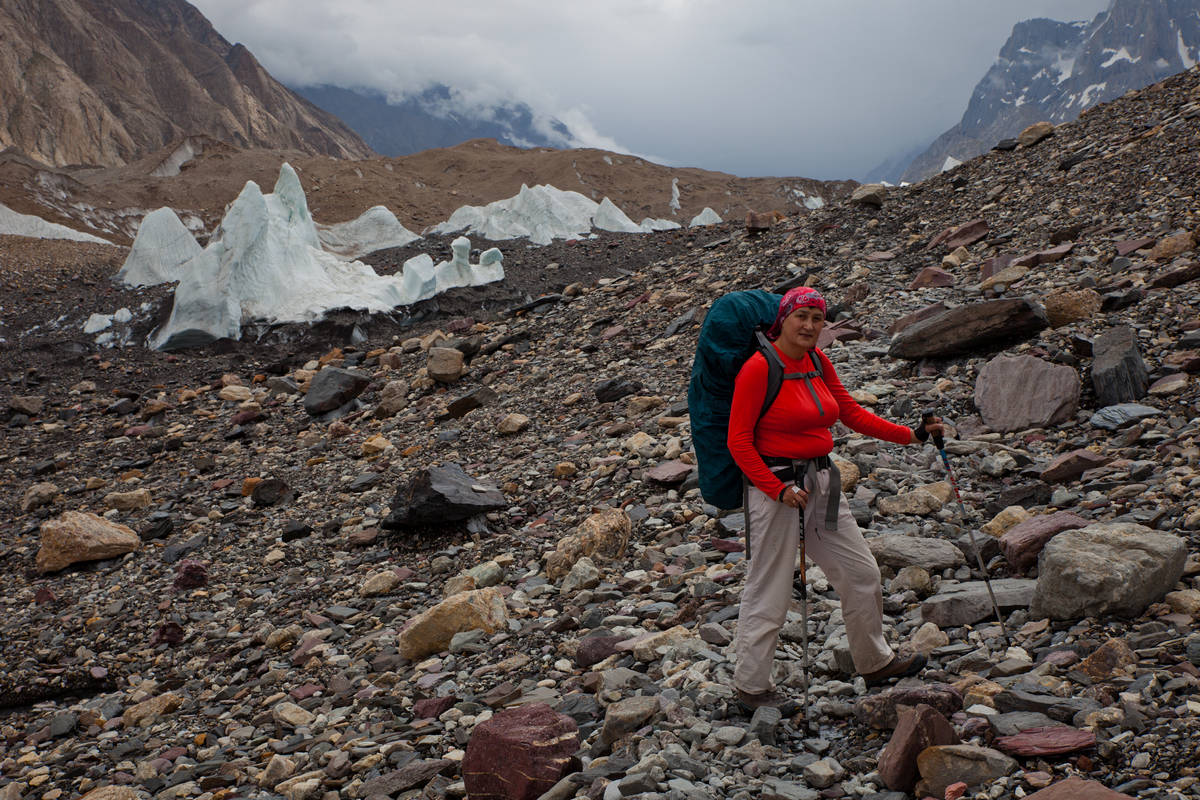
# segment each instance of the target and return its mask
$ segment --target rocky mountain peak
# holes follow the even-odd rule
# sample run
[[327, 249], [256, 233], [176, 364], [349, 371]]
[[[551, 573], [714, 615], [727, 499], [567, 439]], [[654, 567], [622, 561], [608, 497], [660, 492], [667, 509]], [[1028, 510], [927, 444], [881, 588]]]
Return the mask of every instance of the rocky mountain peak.
[[1012, 137], [1033, 122], [1044, 120], [1060, 123], [1074, 119], [1085, 110], [1195, 65], [1200, 57], [1200, 0], [1112, 0], [1109, 8], [1090, 22], [1063, 22], [1038, 18], [1018, 23], [990, 69], [976, 87], [960, 123], [940, 137], [908, 166], [902, 180], [916, 181], [988, 150], [1003, 138]]
[[0, 120], [0, 147], [13, 147], [49, 165], [89, 164], [116, 166], [130, 162], [185, 136], [203, 134], [243, 146], [287, 148], [336, 157], [362, 157], [372, 154], [365, 142], [337, 118], [302, 99], [274, 79], [244, 46], [227, 42], [195, 7], [181, 0], [39, 0], [17, 0], [0, 7], [0, 37], [10, 55], [0, 63], [0, 93], [8, 103]]

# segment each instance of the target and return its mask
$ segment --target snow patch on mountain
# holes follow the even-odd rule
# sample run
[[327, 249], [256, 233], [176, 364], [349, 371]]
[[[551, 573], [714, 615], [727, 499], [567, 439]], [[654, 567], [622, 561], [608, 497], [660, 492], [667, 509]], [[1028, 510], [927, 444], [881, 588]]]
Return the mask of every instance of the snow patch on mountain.
[[39, 217], [20, 213], [0, 203], [0, 234], [46, 239], [63, 239], [90, 243], [107, 244], [112, 243], [93, 235], [78, 231], [59, 224], [50, 222]]

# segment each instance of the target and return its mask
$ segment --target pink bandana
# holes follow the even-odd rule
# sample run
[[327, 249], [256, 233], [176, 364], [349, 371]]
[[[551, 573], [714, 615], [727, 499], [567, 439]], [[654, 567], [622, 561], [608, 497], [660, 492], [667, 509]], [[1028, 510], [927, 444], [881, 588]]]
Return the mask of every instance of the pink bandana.
[[827, 310], [826, 302], [820, 293], [814, 288], [801, 286], [791, 289], [783, 296], [774, 322], [771, 328], [767, 331], [766, 335], [769, 340], [775, 341], [781, 333], [784, 320], [799, 308], [810, 307], [819, 308], [823, 313]]

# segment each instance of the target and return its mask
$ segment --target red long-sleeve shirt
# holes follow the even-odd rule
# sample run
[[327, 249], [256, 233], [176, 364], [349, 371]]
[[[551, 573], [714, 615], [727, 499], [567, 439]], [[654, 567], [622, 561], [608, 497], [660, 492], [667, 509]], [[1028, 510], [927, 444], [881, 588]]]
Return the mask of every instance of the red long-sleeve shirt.
[[[821, 415], [806, 382], [801, 379], [785, 380], [779, 394], [766, 414], [758, 418], [766, 392], [768, 366], [764, 356], [757, 352], [744, 364], [736, 379], [726, 445], [735, 461], [754, 486], [774, 499], [785, 486], [766, 466], [762, 457], [811, 458], [829, 454], [834, 446], [830, 427], [839, 419], [851, 429], [865, 435], [899, 444], [908, 444], [911, 440], [911, 429], [883, 419], [866, 410], [853, 400], [840, 381], [830, 360], [819, 350], [814, 350], [821, 363], [822, 377], [812, 377], [812, 383], [824, 411]], [[807, 372], [814, 369], [807, 354], [799, 360], [791, 359], [776, 348], [784, 365], [784, 373]]]

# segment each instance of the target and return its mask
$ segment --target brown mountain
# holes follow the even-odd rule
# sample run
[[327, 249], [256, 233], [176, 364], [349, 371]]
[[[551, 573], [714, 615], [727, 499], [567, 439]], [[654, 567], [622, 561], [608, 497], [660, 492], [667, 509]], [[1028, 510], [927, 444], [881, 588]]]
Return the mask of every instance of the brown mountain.
[[368, 145], [340, 120], [303, 99], [271, 77], [244, 46], [227, 42], [198, 10], [182, 0], [5, 0], [0, 10], [0, 147], [14, 147], [52, 166], [80, 164], [123, 165], [188, 135], [201, 134], [241, 146], [296, 149], [304, 153], [357, 158], [373, 154]]
[[[482, 139], [398, 158], [376, 157], [352, 161], [310, 155], [291, 149], [240, 148], [203, 137], [189, 137], [124, 166], [101, 168], [50, 168], [11, 154], [0, 155], [0, 204], [98, 235], [116, 243], [129, 243], [144, 212], [168, 205], [184, 217], [195, 217], [210, 231], [248, 179], [270, 189], [284, 160], [298, 171], [314, 216], [326, 224], [351, 219], [377, 203], [388, 206], [406, 226], [417, 231], [447, 219], [458, 206], [483, 204], [516, 195], [522, 185], [547, 184], [585, 194], [597, 201], [607, 196], [635, 221], [645, 217], [670, 218], [685, 224], [707, 205], [725, 219], [742, 218], [748, 210], [808, 213], [805, 202], [834, 202], [848, 195], [856, 184], [848, 181], [820, 181], [798, 177], [745, 178], [695, 168], [667, 167], [636, 157], [592, 149], [567, 150], [517, 148]], [[673, 184], [679, 190], [679, 209], [671, 208]]]

